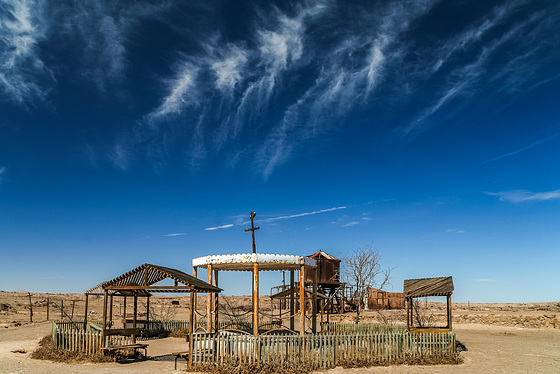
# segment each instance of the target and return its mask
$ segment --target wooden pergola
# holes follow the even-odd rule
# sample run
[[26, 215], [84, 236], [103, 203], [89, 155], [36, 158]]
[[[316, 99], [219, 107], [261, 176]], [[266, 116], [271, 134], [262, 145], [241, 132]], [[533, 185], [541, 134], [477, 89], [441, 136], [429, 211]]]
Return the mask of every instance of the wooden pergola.
[[[223, 290], [196, 278], [179, 270], [151, 264], [144, 264], [111, 280], [102, 283], [85, 292], [86, 299], [85, 306], [85, 326], [87, 326], [88, 306], [88, 295], [103, 295], [104, 299], [103, 310], [103, 322], [102, 327], [103, 335], [102, 346], [106, 347], [106, 337], [112, 335], [131, 336], [134, 344], [138, 333], [137, 323], [142, 322], [149, 325], [149, 300], [153, 293], [190, 293], [191, 309], [190, 313], [189, 338], [192, 343], [194, 320], [194, 300], [197, 293], [217, 294]], [[126, 319], [126, 297], [134, 297], [134, 306], [132, 324], [132, 328], [125, 328], [119, 329], [111, 328], [113, 296], [120, 296], [125, 298], [124, 316]], [[147, 312], [145, 321], [138, 321], [137, 316], [138, 297], [147, 297]], [[156, 285], [166, 279], [174, 280], [174, 285]], [[189, 353], [192, 358], [192, 345], [190, 344]]]
[[[294, 331], [295, 290], [295, 271], [299, 269], [300, 305], [304, 306], [308, 295], [305, 284], [306, 276], [310, 271], [313, 276], [313, 286], [311, 296], [313, 306], [311, 327], [313, 332], [316, 332], [317, 301], [317, 268], [316, 261], [310, 257], [287, 255], [254, 253], [248, 254], [212, 255], [193, 259], [193, 277], [197, 276], [198, 268], [206, 268], [208, 282], [218, 287], [218, 271], [252, 271], [252, 291], [253, 335], [259, 335], [258, 321], [259, 309], [259, 271], [290, 271], [290, 316], [290, 329]], [[217, 312], [218, 306], [217, 297], [208, 297], [207, 302], [207, 331], [212, 331], [212, 316], [214, 316], [214, 325], [217, 330]], [[305, 308], [300, 308], [300, 334], [305, 335]]]
[[[404, 281], [404, 286], [403, 293], [407, 306], [407, 329], [411, 332], [428, 332], [436, 330], [439, 331], [452, 331], [452, 309], [451, 298], [454, 288], [452, 277], [447, 277], [426, 278], [416, 279], [409, 279]], [[444, 327], [415, 327], [413, 321], [413, 311], [412, 307], [413, 299], [424, 297], [431, 297], [433, 296], [442, 296], [447, 297], [447, 325]]]

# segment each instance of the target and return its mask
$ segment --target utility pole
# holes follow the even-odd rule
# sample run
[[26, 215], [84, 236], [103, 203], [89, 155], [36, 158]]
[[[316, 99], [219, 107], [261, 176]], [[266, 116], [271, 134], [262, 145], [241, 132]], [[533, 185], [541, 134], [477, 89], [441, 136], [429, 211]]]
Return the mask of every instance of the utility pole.
[[256, 230], [260, 229], [260, 227], [255, 227], [254, 224], [254, 218], [256, 215], [256, 213], [255, 212], [251, 212], [250, 216], [251, 224], [251, 228], [249, 229], [245, 229], [245, 232], [250, 231], [252, 232], [252, 243], [253, 253], [256, 253], [255, 233], [255, 229]]

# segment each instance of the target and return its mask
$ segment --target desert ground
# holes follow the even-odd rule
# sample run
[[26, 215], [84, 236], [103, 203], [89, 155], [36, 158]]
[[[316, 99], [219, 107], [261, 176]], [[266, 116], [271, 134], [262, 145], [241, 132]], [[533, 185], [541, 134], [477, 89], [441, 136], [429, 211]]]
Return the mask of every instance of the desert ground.
[[[459, 365], [411, 366], [407, 365], [353, 369], [336, 368], [325, 372], [333, 374], [370, 373], [560, 373], [560, 302], [550, 303], [483, 304], [453, 303], [453, 326], [458, 338], [469, 350], [461, 353], [465, 362]], [[33, 311], [33, 322], [30, 322], [29, 294], [22, 292], [0, 292], [0, 373], [107, 373], [111, 372], [132, 373], [174, 372], [172, 352], [185, 349], [186, 344], [183, 337], [147, 340], [149, 360], [126, 363], [60, 363], [31, 359], [30, 355], [36, 348], [40, 339], [50, 333], [51, 322], [46, 320], [46, 300], [49, 300], [49, 320], [71, 317], [83, 320], [84, 308], [84, 296], [77, 294], [31, 294], [31, 304]], [[152, 297], [150, 312], [153, 318], [162, 317], [176, 319], [186, 319], [188, 303], [188, 297]], [[403, 310], [387, 311], [364, 311], [362, 321], [382, 321], [401, 324], [405, 319]], [[444, 304], [429, 301], [426, 306], [435, 321], [440, 321], [444, 313]], [[88, 318], [98, 320], [103, 300], [94, 298], [88, 307]], [[354, 320], [355, 312], [332, 316], [330, 320], [350, 322]], [[250, 298], [238, 297], [228, 299], [230, 305], [242, 307]], [[122, 300], [114, 300], [113, 311], [117, 318], [123, 311]], [[270, 301], [263, 297], [261, 305], [270, 305]], [[184, 361], [179, 364], [179, 370], [185, 371]], [[143, 306], [140, 302], [140, 313]]]

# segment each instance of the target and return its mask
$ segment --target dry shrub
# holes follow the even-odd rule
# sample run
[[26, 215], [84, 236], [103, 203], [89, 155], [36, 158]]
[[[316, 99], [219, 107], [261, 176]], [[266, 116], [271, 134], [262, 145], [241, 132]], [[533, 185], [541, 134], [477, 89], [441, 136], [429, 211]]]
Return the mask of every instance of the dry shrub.
[[73, 363], [88, 362], [109, 362], [114, 361], [109, 357], [98, 355], [88, 355], [78, 352], [56, 349], [51, 335], [48, 335], [40, 340], [38, 348], [31, 354], [31, 358], [35, 359], [46, 360], [57, 362]]
[[[217, 363], [199, 364], [189, 370], [208, 373], [241, 374], [255, 374], [259, 373], [268, 374], [276, 373], [285, 374], [306, 374], [314, 371], [331, 369], [328, 367], [321, 367], [311, 362], [305, 363], [291, 364], [283, 362], [267, 363], [241, 363], [235, 360], [227, 360], [223, 363]], [[341, 366], [345, 368], [359, 368], [377, 366], [404, 365], [448, 365], [461, 364], [464, 358], [458, 355], [436, 355], [410, 356], [389, 361], [385, 360], [372, 360], [371, 358], [362, 360], [353, 359], [342, 362], [338, 362], [337, 366]]]
[[168, 336], [171, 337], [186, 338], [190, 337], [189, 336], [188, 330], [184, 329], [175, 329], [171, 331]]
[[463, 357], [458, 354], [452, 354], [450, 355], [430, 355], [408, 356], [387, 361], [388, 360], [373, 360], [369, 359], [363, 360], [348, 360], [339, 364], [345, 368], [353, 368], [377, 366], [404, 365], [454, 365], [463, 363]]
[[199, 364], [189, 370], [201, 372], [220, 374], [220, 373], [229, 374], [257, 374], [255, 373], [270, 374], [274, 373], [283, 374], [306, 374], [319, 369], [319, 368], [310, 364], [301, 363], [297, 365], [291, 365], [288, 363], [281, 362], [271, 363], [244, 363], [234, 360], [227, 360], [222, 363], [217, 363]]

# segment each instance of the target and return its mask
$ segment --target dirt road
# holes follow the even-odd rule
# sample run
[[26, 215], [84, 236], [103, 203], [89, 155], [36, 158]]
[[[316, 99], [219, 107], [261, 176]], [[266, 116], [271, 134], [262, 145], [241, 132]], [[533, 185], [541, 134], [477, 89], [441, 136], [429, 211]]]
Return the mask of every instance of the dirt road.
[[[560, 373], [560, 329], [534, 329], [468, 324], [454, 326], [458, 339], [467, 346], [469, 352], [463, 352], [465, 364], [453, 366], [398, 366], [351, 369], [336, 368], [325, 372], [331, 374], [386, 373], [405, 374], [430, 373]], [[67, 374], [72, 373], [138, 373], [142, 374], [155, 373], [173, 373], [173, 359], [169, 354], [185, 347], [184, 338], [171, 338], [149, 341], [148, 353], [154, 360], [123, 364], [115, 363], [91, 364], [63, 364], [30, 359], [29, 355], [35, 348], [39, 340], [50, 332], [50, 322], [12, 328], [0, 329], [0, 374], [23, 373]], [[182, 362], [179, 367], [184, 370], [186, 365]]]

